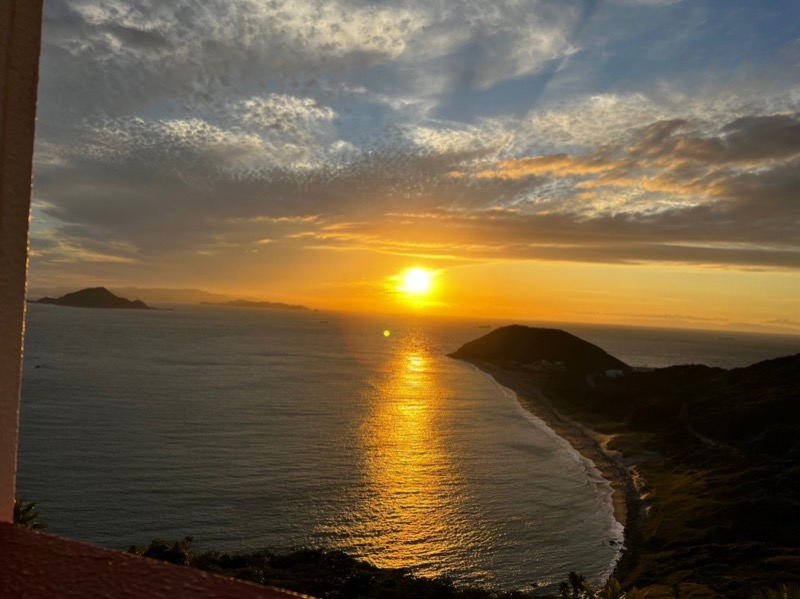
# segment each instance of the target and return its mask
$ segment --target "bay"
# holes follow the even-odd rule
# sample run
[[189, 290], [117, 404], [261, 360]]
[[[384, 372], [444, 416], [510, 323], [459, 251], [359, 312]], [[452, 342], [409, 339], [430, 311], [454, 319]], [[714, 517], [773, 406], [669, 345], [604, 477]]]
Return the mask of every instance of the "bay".
[[[588, 463], [517, 403], [515, 397], [478, 370], [445, 354], [483, 333], [474, 322], [416, 317], [381, 317], [177, 305], [173, 311], [105, 311], [29, 305], [21, 422], [19, 495], [36, 500], [52, 532], [116, 549], [157, 537], [175, 539], [191, 534], [201, 548], [250, 551], [265, 548], [282, 551], [301, 546], [338, 547], [383, 567], [407, 567], [422, 575], [447, 575], [459, 582], [525, 589], [533, 582], [552, 586], [573, 569], [596, 581], [608, 575], [618, 551], [610, 542], [622, 537], [612, 516], [608, 486]], [[640, 347], [662, 348], [647, 365], [663, 365], [665, 355], [686, 355], [686, 343], [716, 351], [709, 338], [685, 333], [674, 338], [649, 332], [588, 327], [581, 335], [620, 356], [647, 361]], [[741, 360], [784, 348], [770, 340], [749, 338], [732, 344]]]

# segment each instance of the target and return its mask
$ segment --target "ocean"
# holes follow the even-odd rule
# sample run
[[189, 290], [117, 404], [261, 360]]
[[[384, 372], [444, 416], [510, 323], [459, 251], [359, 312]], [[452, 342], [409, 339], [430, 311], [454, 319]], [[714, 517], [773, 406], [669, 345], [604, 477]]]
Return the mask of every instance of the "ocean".
[[[612, 514], [609, 488], [595, 469], [537, 419], [521, 408], [514, 395], [472, 366], [445, 356], [463, 343], [487, 333], [474, 322], [407, 316], [363, 316], [202, 306], [176, 306], [170, 311], [89, 310], [30, 304], [28, 308], [22, 400], [18, 495], [37, 504], [50, 532], [113, 548], [192, 535], [199, 549], [283, 551], [304, 546], [342, 549], [382, 567], [406, 567], [423, 576], [448, 575], [456, 581], [507, 589], [556, 584], [574, 570], [597, 582], [611, 572], [622, 533]], [[692, 363], [734, 367], [800, 351], [799, 338], [570, 325], [565, 328], [635, 366]]]

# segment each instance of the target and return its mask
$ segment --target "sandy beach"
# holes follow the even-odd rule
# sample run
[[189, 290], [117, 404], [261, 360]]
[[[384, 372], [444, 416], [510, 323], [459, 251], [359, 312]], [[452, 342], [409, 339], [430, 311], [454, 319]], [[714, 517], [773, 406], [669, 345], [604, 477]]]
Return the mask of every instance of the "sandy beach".
[[624, 527], [624, 547], [612, 575], [620, 579], [632, 568], [640, 538], [640, 518], [642, 502], [629, 469], [630, 461], [623, 462], [618, 455], [606, 448], [609, 437], [591, 430], [577, 422], [566, 417], [557, 411], [531, 378], [524, 372], [507, 370], [486, 362], [465, 360], [493, 377], [498, 383], [515, 392], [521, 405], [543, 421], [585, 458], [591, 461], [611, 487], [614, 518]]

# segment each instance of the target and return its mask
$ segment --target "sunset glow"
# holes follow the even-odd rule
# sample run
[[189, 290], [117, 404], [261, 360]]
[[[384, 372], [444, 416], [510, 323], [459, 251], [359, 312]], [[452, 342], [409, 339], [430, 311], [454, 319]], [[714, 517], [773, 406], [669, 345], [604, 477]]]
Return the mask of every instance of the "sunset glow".
[[[452, 448], [442, 441], [440, 430], [441, 422], [450, 409], [441, 397], [440, 382], [431, 370], [431, 359], [426, 355], [400, 348], [393, 358], [388, 376], [376, 384], [377, 397], [370, 402], [372, 408], [364, 425], [360, 441], [367, 471], [375, 487], [371, 495], [372, 510], [351, 519], [355, 524], [353, 533], [358, 544], [374, 543], [377, 531], [383, 532], [382, 553], [374, 561], [382, 567], [399, 568], [424, 560], [426, 564], [425, 575], [432, 576], [445, 574], [430, 566], [452, 540], [468, 546], [475, 541], [469, 527], [471, 523], [464, 513], [466, 507], [453, 496], [454, 490], [466, 484], [453, 464]], [[412, 335], [400, 341], [405, 348], [419, 342]]]
[[0, 344], [0, 541], [12, 549], [10, 587], [38, 596], [60, 586], [79, 596], [162, 593], [205, 585], [219, 596], [505, 599], [515, 597], [752, 599], [793, 594], [800, 563], [797, 540], [800, 368], [800, 0], [10, 0], [0, 22], [4, 66], [0, 192]]
[[432, 288], [433, 273], [422, 268], [411, 268], [402, 274], [402, 285], [398, 287], [399, 291], [412, 296], [422, 296], [430, 292]]
[[385, 312], [410, 308], [453, 315], [800, 333], [800, 103], [797, 3], [740, 3], [735, 11], [720, 1], [634, 0], [493, 3], [491, 12], [481, 2], [437, 3], [415, 0], [399, 3], [213, 1], [201, 12], [182, 0], [145, 6], [127, 1], [66, 0], [48, 7], [43, 34], [32, 216], [29, 290], [36, 296], [101, 285], [157, 302], [164, 297], [196, 302], [219, 296], [301, 304], [318, 309]]

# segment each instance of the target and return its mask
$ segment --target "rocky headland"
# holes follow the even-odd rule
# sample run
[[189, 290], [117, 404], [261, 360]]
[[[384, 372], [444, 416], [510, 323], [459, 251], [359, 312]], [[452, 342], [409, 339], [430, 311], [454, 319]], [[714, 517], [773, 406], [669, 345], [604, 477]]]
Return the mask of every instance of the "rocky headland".
[[594, 463], [612, 485], [616, 518], [625, 526], [625, 547], [615, 573], [624, 585], [645, 588], [652, 599], [733, 599], [750, 597], [756, 590], [800, 581], [800, 397], [800, 354], [730, 370], [691, 365], [638, 372], [603, 350], [564, 331], [516, 326], [500, 328], [461, 347], [450, 356], [471, 362], [517, 393], [519, 400]]

